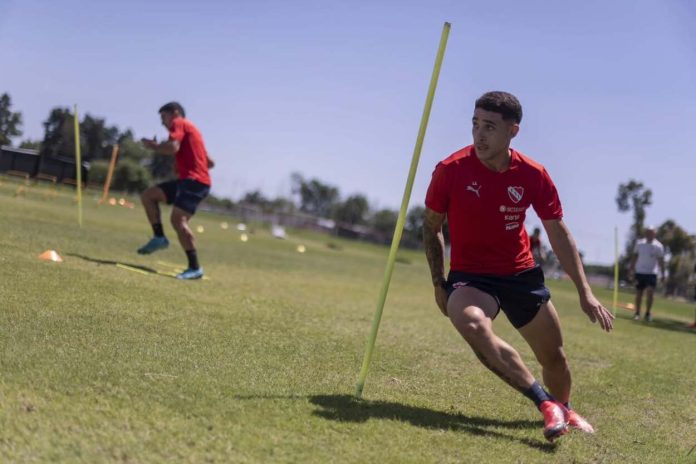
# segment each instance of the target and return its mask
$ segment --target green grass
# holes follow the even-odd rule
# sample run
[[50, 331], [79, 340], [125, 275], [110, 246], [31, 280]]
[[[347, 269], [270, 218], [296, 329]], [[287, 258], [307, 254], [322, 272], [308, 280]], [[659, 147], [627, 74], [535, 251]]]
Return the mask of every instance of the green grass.
[[[566, 282], [549, 283], [564, 327], [566, 349], [574, 372], [574, 404], [599, 430], [594, 436], [572, 433], [551, 446], [542, 439], [540, 416], [527, 400], [485, 370], [433, 303], [425, 259], [418, 253], [400, 250], [363, 401], [352, 399], [388, 249], [294, 230], [287, 241], [273, 239], [266, 229], [258, 228], [247, 243], [240, 242], [234, 219], [198, 214], [193, 222], [206, 228], [199, 237], [199, 254], [209, 280], [183, 283], [161, 275], [136, 273], [101, 261], [164, 270], [186, 263], [178, 244], [147, 258], [134, 253], [150, 234], [142, 210], [96, 205], [97, 192], [86, 192], [83, 229], [77, 227], [75, 205], [69, 191], [32, 187], [16, 197], [17, 183], [0, 177], [0, 351], [0, 454], [2, 462], [507, 462], [647, 463], [696, 461], [696, 428], [696, 335], [683, 327], [693, 316], [693, 306], [657, 298], [654, 324], [633, 323], [628, 312], [621, 311], [614, 334], [606, 335], [580, 312], [573, 288]], [[521, 338], [502, 316], [495, 323], [500, 334], [518, 348], [538, 376], [539, 369]], [[61, 264], [37, 260], [38, 253], [55, 248], [66, 260]], [[611, 302], [610, 292], [597, 290], [602, 301]], [[308, 247], [303, 255], [295, 250], [299, 243]], [[232, 225], [228, 231], [219, 226], [224, 219]]]

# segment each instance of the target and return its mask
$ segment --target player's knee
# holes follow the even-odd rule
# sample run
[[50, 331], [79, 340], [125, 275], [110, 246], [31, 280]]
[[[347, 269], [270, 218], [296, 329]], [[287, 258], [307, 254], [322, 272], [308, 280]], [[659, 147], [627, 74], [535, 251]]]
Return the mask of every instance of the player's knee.
[[467, 308], [465, 308], [455, 322], [455, 324], [462, 335], [467, 340], [483, 338], [483, 337], [487, 336], [489, 329], [488, 325], [483, 317], [478, 317], [477, 315], [467, 314]]
[[548, 369], [555, 370], [564, 370], [568, 368], [567, 358], [564, 351], [562, 347], [556, 348], [558, 349], [550, 350], [539, 357], [539, 361], [542, 366]]

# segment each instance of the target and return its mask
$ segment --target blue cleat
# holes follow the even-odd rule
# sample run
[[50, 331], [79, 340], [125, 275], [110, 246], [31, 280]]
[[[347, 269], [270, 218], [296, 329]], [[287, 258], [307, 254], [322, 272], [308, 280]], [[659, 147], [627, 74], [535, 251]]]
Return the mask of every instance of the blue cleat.
[[150, 254], [158, 250], [165, 249], [169, 246], [169, 242], [166, 237], [162, 236], [163, 237], [154, 237], [149, 240], [148, 243], [138, 249], [137, 252], [139, 254]]
[[200, 279], [203, 277], [204, 273], [202, 268], [194, 269], [189, 268], [184, 271], [176, 276], [177, 279], [182, 280], [189, 280]]

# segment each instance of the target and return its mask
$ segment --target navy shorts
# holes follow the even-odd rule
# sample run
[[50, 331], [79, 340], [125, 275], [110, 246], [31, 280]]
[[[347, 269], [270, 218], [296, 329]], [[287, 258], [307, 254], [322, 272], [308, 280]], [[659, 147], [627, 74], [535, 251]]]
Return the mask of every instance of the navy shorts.
[[544, 284], [544, 277], [543, 272], [539, 266], [535, 266], [520, 273], [508, 276], [503, 276], [476, 274], [454, 271], [450, 272], [447, 281], [447, 291], [449, 297], [456, 289], [468, 286], [480, 290], [492, 296], [498, 304], [498, 312], [502, 309], [506, 316], [515, 328], [521, 328], [534, 318], [542, 305], [550, 300], [551, 296], [550, 292]]
[[647, 274], [635, 273], [636, 285], [636, 290], [642, 290], [646, 288], [646, 287], [650, 287], [655, 288], [657, 284], [657, 274]]
[[208, 194], [210, 190], [210, 186], [191, 179], [183, 179], [181, 180], [173, 180], [161, 183], [157, 185], [165, 194], [167, 204], [171, 204], [191, 214], [195, 213], [197, 208], [200, 203]]

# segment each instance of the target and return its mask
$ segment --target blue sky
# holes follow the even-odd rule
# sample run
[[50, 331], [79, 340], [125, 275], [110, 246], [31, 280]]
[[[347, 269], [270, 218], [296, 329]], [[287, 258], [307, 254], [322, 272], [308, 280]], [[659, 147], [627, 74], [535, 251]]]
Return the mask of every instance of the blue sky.
[[[622, 243], [631, 221], [629, 214], [618, 214], [614, 200], [618, 184], [635, 177], [654, 191], [654, 203], [648, 210], [648, 222], [658, 225], [669, 217], [696, 234], [695, 195], [691, 189], [696, 172], [696, 159], [690, 148], [696, 113], [696, 4], [688, 0], [542, 1], [214, 1], [123, 1], [117, 2], [0, 0], [0, 92], [9, 92], [25, 120], [25, 137], [41, 138], [43, 122], [52, 107], [79, 104], [80, 111], [107, 118], [109, 123], [132, 128], [138, 136], [164, 135], [156, 110], [166, 101], [178, 99], [202, 131], [209, 150], [219, 163], [213, 172], [214, 194], [236, 198], [257, 187], [270, 197], [289, 194], [291, 171], [338, 186], [343, 196], [364, 192], [375, 207], [399, 207], [443, 21], [452, 22], [452, 30], [410, 204], [422, 203], [434, 164], [470, 141], [470, 121], [474, 99], [487, 90], [507, 90], [519, 96], [525, 111], [522, 129], [512, 146], [547, 166], [561, 194], [568, 223], [588, 261], [605, 263], [613, 260], [613, 227], [618, 226]], [[532, 211], [527, 226], [539, 223]]]

